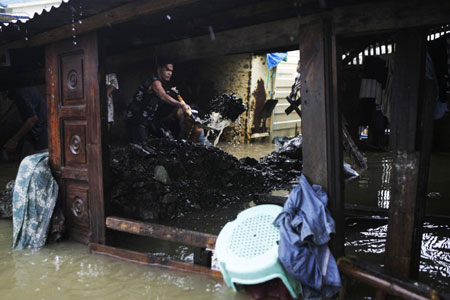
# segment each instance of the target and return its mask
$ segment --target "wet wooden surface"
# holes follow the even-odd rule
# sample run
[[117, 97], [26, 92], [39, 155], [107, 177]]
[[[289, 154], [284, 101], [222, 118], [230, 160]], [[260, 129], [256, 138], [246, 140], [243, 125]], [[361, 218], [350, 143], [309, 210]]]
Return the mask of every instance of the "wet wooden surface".
[[301, 59], [300, 71], [301, 75], [302, 118], [303, 154], [303, 173], [310, 183], [321, 185], [328, 194], [328, 206], [336, 224], [336, 233], [331, 243], [333, 254], [337, 257], [344, 255], [344, 247], [343, 192], [342, 167], [343, 163], [342, 156], [342, 143], [340, 113], [338, 99], [338, 67], [339, 60], [336, 56], [337, 48], [336, 39], [332, 31], [330, 20], [322, 20], [307, 25], [301, 26], [299, 30], [299, 35]]
[[[407, 277], [417, 273], [420, 259], [421, 231], [424, 205], [418, 203], [424, 200], [424, 198], [418, 198], [419, 162], [421, 154], [417, 148], [417, 142], [420, 137], [418, 127], [420, 122], [418, 110], [420, 106], [421, 96], [421, 89], [425, 68], [425, 46], [426, 36], [424, 31], [418, 30], [406, 30], [401, 32], [396, 36], [395, 69], [392, 85], [392, 104], [390, 145], [393, 151], [392, 187], [389, 214], [385, 261], [385, 265], [387, 269], [397, 275]], [[425, 168], [421, 168], [422, 173]]]
[[196, 247], [214, 249], [217, 236], [209, 234], [173, 227], [166, 226], [158, 224], [143, 222], [117, 217], [106, 217], [106, 224], [107, 228], [119, 231], [165, 240], [184, 244]]
[[204, 266], [185, 263], [164, 258], [155, 256], [149, 253], [145, 253], [128, 250], [95, 243], [90, 243], [89, 246], [90, 251], [97, 254], [101, 254], [131, 262], [147, 265], [154, 265], [174, 269], [204, 274], [214, 277], [218, 279], [222, 279], [222, 275], [220, 271], [209, 268]]
[[104, 242], [105, 234], [101, 134], [100, 125], [100, 101], [99, 92], [97, 35], [95, 33], [77, 38], [77, 45], [71, 39], [50, 45], [46, 49], [46, 77], [49, 137], [50, 164], [61, 188], [61, 197], [70, 237], [77, 241], [85, 243], [92, 242]]
[[345, 258], [338, 261], [338, 265], [339, 269], [343, 275], [348, 276], [362, 282], [369, 284], [377, 289], [377, 299], [385, 299], [387, 294], [399, 297], [403, 299], [413, 299], [417, 300], [436, 299], [449, 299], [444, 295], [440, 295], [440, 292], [424, 284], [410, 280], [397, 277], [387, 273], [381, 268], [378, 266], [370, 264], [358, 259]]

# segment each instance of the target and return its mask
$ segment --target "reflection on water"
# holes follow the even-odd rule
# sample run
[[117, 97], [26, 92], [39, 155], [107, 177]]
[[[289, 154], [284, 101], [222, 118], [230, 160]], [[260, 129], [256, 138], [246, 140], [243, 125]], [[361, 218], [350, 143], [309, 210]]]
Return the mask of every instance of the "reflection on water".
[[[422, 243], [420, 267], [420, 279], [424, 282], [445, 290], [450, 289], [450, 225], [424, 223], [424, 232], [422, 238]], [[387, 225], [373, 226], [374, 224], [353, 223], [347, 227], [345, 247], [347, 255], [354, 255], [380, 265], [383, 265], [387, 230]]]
[[[366, 159], [368, 167], [366, 171], [361, 172], [360, 177], [354, 180], [347, 182], [345, 188], [345, 196], [346, 202], [381, 208], [388, 209], [391, 198], [391, 186], [393, 161], [391, 153], [387, 152], [381, 153], [363, 153]], [[450, 215], [450, 186], [449, 182], [450, 174], [450, 154], [446, 153], [433, 153], [431, 158], [428, 187], [428, 195], [426, 205], [427, 209], [427, 213]]]
[[219, 280], [196, 274], [134, 264], [103, 256], [90, 254], [86, 246], [72, 242], [64, 242], [59, 244], [47, 246], [38, 251], [27, 250], [17, 251], [12, 251], [10, 247], [12, 240], [12, 223], [7, 220], [0, 220], [0, 295], [2, 300], [23, 299], [145, 299], [249, 299], [249, 295], [236, 294]]
[[348, 227], [357, 227], [360, 231], [346, 237], [345, 247], [347, 252], [356, 253], [384, 254], [385, 249], [386, 235], [387, 225], [384, 225], [372, 228], [361, 228], [360, 224], [354, 223]]
[[[346, 183], [345, 190], [345, 198], [347, 203], [351, 203], [388, 209], [391, 198], [391, 187], [393, 160], [390, 153], [363, 153], [367, 161], [368, 170], [362, 173], [360, 178]], [[450, 287], [450, 225], [424, 223], [420, 267], [420, 280], [426, 283], [448, 291]], [[355, 255], [374, 264], [383, 265], [385, 248], [387, 227], [386, 221], [380, 220], [360, 221], [346, 225], [346, 255]], [[428, 196], [426, 200], [427, 214], [433, 214], [450, 215], [450, 187], [448, 179], [450, 175], [450, 153], [433, 153], [431, 158], [428, 188]]]
[[381, 162], [382, 171], [381, 174], [381, 185], [379, 190], [378, 191], [378, 207], [387, 209], [389, 208], [390, 194], [390, 185], [392, 166], [392, 159], [390, 156], [389, 156], [382, 157]]
[[446, 282], [447, 290], [450, 286], [450, 227], [448, 224], [444, 225], [435, 225], [427, 223], [424, 226], [423, 240], [422, 243], [421, 256], [420, 271], [429, 275], [434, 281], [441, 282]]
[[390, 195], [390, 184], [392, 168], [392, 164], [393, 162], [390, 153], [363, 153], [367, 161], [368, 169], [361, 172], [360, 177], [350, 182], [346, 185], [346, 198], [348, 202], [367, 205], [370, 205], [386, 209], [389, 207]]
[[267, 155], [279, 147], [271, 143], [262, 143], [240, 144], [225, 143], [221, 143], [217, 146], [221, 148], [225, 151], [229, 153], [240, 159], [247, 156], [258, 160], [262, 157]]

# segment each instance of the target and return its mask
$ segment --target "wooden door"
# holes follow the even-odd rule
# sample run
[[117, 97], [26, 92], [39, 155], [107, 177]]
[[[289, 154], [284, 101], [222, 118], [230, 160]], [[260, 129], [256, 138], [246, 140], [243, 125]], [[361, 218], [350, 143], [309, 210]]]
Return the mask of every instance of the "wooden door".
[[100, 105], [98, 51], [98, 40], [96, 32], [76, 38], [76, 45], [71, 39], [52, 44], [46, 47], [46, 73], [47, 99], [49, 123], [49, 146], [51, 167], [60, 185], [62, 204], [64, 208], [66, 219], [66, 228], [71, 238], [77, 241], [85, 243], [91, 242], [104, 243], [105, 229], [102, 164]]

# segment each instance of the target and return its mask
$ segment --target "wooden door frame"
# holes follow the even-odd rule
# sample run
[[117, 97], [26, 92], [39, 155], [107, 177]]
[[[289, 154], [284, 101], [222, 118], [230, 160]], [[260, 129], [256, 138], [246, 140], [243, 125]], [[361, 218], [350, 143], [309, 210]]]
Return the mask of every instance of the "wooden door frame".
[[[92, 242], [105, 243], [105, 223], [104, 200], [102, 148], [100, 102], [99, 73], [98, 34], [94, 32], [82, 36], [78, 36], [75, 43], [70, 39], [48, 45], [46, 49], [46, 93], [48, 113], [50, 165], [61, 187], [61, 198], [68, 224], [67, 228], [71, 237], [76, 240], [85, 243]], [[79, 147], [85, 151], [85, 164], [67, 164], [67, 158], [70, 154], [68, 150], [72, 144], [71, 137], [67, 137], [68, 133], [64, 129], [66, 120], [74, 122], [79, 119], [80, 128], [84, 127], [85, 137], [77, 142]], [[63, 105], [63, 96], [64, 84], [68, 85], [70, 73], [74, 76], [75, 87], [82, 97], [84, 105], [78, 105], [75, 100], [74, 105]], [[76, 232], [69, 220], [77, 218], [76, 209], [87, 210], [88, 226], [88, 232]], [[62, 57], [66, 56], [81, 55], [81, 66], [67, 72], [62, 68]], [[85, 187], [77, 188], [68, 191], [67, 186], [68, 181], [75, 183], [84, 182]], [[78, 202], [69, 207], [69, 195], [76, 198]], [[75, 156], [75, 161], [79, 156]], [[86, 167], [78, 167], [82, 165]]]

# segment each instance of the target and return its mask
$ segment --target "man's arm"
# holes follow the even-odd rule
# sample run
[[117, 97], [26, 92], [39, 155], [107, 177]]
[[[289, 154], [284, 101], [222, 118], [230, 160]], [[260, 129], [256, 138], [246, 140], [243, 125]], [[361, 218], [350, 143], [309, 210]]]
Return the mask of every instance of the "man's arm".
[[38, 120], [38, 117], [35, 115], [27, 119], [20, 129], [5, 145], [6, 150], [13, 152], [17, 147], [19, 141], [31, 130], [34, 125]]
[[151, 87], [156, 94], [159, 98], [160, 99], [170, 105], [178, 107], [182, 109], [185, 113], [189, 110], [189, 106], [188, 105], [177, 100], [172, 97], [166, 93], [160, 81], [158, 80], [157, 80], [152, 83]]

